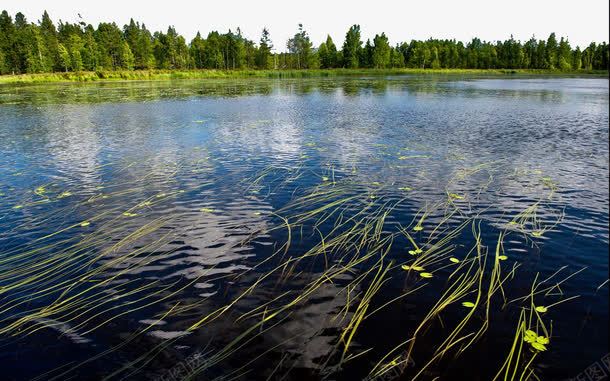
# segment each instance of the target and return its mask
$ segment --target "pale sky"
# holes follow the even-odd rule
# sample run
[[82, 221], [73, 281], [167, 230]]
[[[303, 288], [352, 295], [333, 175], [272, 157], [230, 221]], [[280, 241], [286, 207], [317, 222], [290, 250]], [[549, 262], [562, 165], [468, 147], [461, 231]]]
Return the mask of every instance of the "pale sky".
[[363, 42], [384, 31], [392, 44], [413, 39], [452, 38], [467, 42], [475, 36], [491, 41], [508, 39], [512, 33], [517, 40], [525, 41], [533, 35], [546, 39], [551, 32], [568, 37], [572, 45], [586, 46], [592, 41], [599, 42], [608, 41], [609, 15], [609, 0], [570, 1], [562, 0], [516, 0], [504, 1], [482, 0], [421, 0], [417, 1], [359, 0], [309, 0], [298, 2], [275, 0], [222, 0], [208, 1], [184, 0], [135, 2], [127, 0], [80, 1], [70, 0], [0, 0], [0, 10], [6, 9], [12, 16], [20, 10], [31, 21], [38, 21], [45, 8], [56, 23], [59, 19], [75, 23], [80, 12], [84, 21], [95, 26], [101, 21], [113, 21], [122, 27], [131, 17], [145, 24], [150, 31], [165, 30], [170, 23], [189, 41], [199, 31], [205, 36], [212, 30], [223, 32], [239, 26], [246, 37], [258, 42], [263, 26], [269, 29], [276, 51], [284, 51], [287, 39], [296, 33], [298, 23], [303, 23], [316, 47], [330, 34], [338, 48], [342, 45], [347, 29], [353, 24], [360, 24]]

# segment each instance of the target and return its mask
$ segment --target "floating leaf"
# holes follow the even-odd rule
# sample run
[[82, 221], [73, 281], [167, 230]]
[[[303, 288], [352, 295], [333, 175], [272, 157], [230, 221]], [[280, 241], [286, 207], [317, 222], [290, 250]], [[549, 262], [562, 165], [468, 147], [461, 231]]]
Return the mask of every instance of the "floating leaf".
[[536, 332], [535, 332], [531, 330], [526, 330], [525, 333], [526, 336], [538, 337], [537, 336]]
[[536, 338], [536, 342], [543, 345], [549, 344], [550, 341], [549, 338], [543, 336], [539, 336]]
[[451, 257], [449, 260], [454, 263], [459, 263], [460, 261], [460, 260], [454, 257]]
[[532, 236], [537, 237], [541, 237], [543, 233], [542, 231], [534, 231], [530, 234], [532, 234]]
[[409, 250], [408, 253], [412, 255], [416, 255], [416, 254], [415, 250]]
[[378, 186], [382, 185], [379, 183], [381, 182], [374, 181], [376, 182], [372, 182], [371, 185]]
[[429, 278], [433, 277], [433, 274], [427, 272], [423, 272], [419, 274], [422, 278]]
[[257, 216], [261, 215], [261, 212], [254, 212], [253, 215]]
[[371, 199], [375, 199], [378, 197], [375, 195], [370, 195], [369, 198]]
[[412, 266], [411, 268], [414, 270], [420, 272], [418, 271], [423, 271], [424, 269], [423, 267], [419, 266]]
[[531, 343], [535, 342], [537, 338], [537, 334], [534, 332], [530, 330], [526, 330], [524, 336], [524, 341]]
[[424, 253], [422, 252], [424, 251], [420, 248], [416, 248], [418, 249], [415, 249], [415, 253], [418, 254]]
[[449, 196], [452, 199], [463, 199], [464, 197], [454, 193], [450, 193]]
[[546, 351], [546, 346], [538, 342], [532, 342], [531, 344], [533, 348], [539, 351]]
[[23, 208], [23, 205], [16, 205], [12, 208], [16, 210], [19, 209]]
[[36, 188], [34, 192], [36, 194], [40, 196], [43, 196], [46, 191], [46, 188], [43, 186], [39, 186], [41, 187]]
[[475, 304], [473, 302], [465, 301], [467, 302], [462, 302], [462, 306], [469, 308], [471, 308], [475, 307]]
[[325, 176], [323, 176], [322, 179], [322, 181], [329, 181], [329, 178]]
[[411, 267], [407, 265], [403, 265], [400, 267], [404, 270], [410, 270], [411, 268]]
[[500, 260], [504, 260], [503, 261], [508, 259], [509, 258], [505, 255], [502, 255], [498, 256], [499, 261]]
[[124, 212], [123, 215], [127, 217], [131, 217], [136, 216], [138, 215], [135, 213], [128, 212]]
[[537, 306], [536, 305], [535, 310], [540, 313], [544, 313], [548, 311], [548, 309], [544, 306]]
[[418, 225], [414, 227], [413, 230], [415, 231], [419, 231], [423, 230], [423, 227], [420, 225]]
[[80, 226], [83, 227], [89, 226], [90, 224], [90, 222], [88, 221], [85, 221], [81, 222]]
[[398, 189], [398, 190], [405, 191], [410, 191], [413, 189], [410, 187], [401, 187], [399, 188]]
[[62, 193], [58, 196], [59, 199], [71, 196], [72, 194], [71, 192], [67, 191], [66, 191]]
[[200, 211], [204, 213], [213, 213], [214, 211], [214, 209], [213, 208], [209, 208], [205, 207], [207, 208], [201, 208]]

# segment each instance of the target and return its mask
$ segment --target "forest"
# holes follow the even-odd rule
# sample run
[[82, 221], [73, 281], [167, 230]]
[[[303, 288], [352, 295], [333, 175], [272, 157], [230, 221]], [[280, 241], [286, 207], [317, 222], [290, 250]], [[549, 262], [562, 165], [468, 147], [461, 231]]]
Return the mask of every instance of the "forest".
[[399, 68], [440, 69], [540, 69], [564, 71], [585, 70], [607, 70], [609, 65], [609, 47], [607, 43], [591, 42], [585, 49], [573, 48], [566, 37], [558, 38], [553, 32], [545, 39], [532, 38], [524, 42], [510, 38], [504, 41], [486, 41], [476, 38], [466, 43], [445, 39], [414, 40], [391, 45], [385, 33], [378, 34], [371, 40], [363, 42], [359, 25], [353, 25], [346, 33], [343, 45], [338, 47], [329, 35], [319, 46], [315, 46], [301, 23], [292, 38], [276, 54], [269, 29], [263, 28], [258, 43], [245, 37], [239, 28], [224, 33], [210, 32], [205, 38], [199, 33], [189, 42], [171, 26], [165, 32], [148, 30], [145, 24], [132, 20], [121, 28], [115, 23], [102, 22], [96, 27], [81, 21], [77, 23], [53, 22], [46, 10], [38, 22], [30, 22], [21, 12], [12, 17], [6, 10], [0, 14], [0, 74], [13, 74], [113, 70], [140, 70], [163, 69], [167, 70], [204, 69], [236, 70], [245, 69], [291, 69], [374, 68], [378, 69]]

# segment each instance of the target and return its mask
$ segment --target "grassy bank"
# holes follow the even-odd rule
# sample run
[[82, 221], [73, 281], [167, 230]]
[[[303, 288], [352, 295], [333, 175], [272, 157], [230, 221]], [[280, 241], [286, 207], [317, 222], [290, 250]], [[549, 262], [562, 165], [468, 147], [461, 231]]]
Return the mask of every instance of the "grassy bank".
[[457, 75], [533, 75], [556, 76], [589, 76], [608, 77], [608, 71], [600, 70], [561, 71], [551, 70], [528, 69], [419, 69], [407, 68], [409, 69], [323, 69], [301, 70], [149, 70], [115, 71], [77, 72], [11, 75], [0, 75], [0, 84], [13, 83], [81, 82], [95, 81], [150, 80], [195, 79], [230, 78], [292, 78], [315, 77], [348, 76], [377, 75], [404, 75], [408, 74]]

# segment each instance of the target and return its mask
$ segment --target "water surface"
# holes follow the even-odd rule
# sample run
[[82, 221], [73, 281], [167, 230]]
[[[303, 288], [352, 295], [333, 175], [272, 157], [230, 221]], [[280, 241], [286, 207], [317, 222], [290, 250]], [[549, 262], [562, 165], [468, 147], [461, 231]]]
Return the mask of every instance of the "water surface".
[[[521, 312], [528, 316], [526, 326], [551, 337], [546, 351], [538, 353], [525, 342], [519, 373], [536, 354], [529, 368], [541, 379], [558, 380], [576, 376], [608, 353], [608, 79], [405, 76], [401, 77], [276, 80], [261, 79], [0, 86], [0, 361], [5, 379], [163, 379], [189, 373], [193, 379], [342, 379], [491, 379], [501, 370], [515, 338]], [[473, 280], [461, 296], [424, 320], [457, 279]], [[464, 337], [439, 358], [436, 352], [469, 313], [471, 317], [453, 339]], [[502, 286], [486, 300], [495, 269], [501, 271]], [[533, 305], [550, 307], [532, 320]], [[404, 270], [402, 265], [423, 264], [424, 271]], [[461, 305], [464, 300], [477, 303], [474, 310]]]

